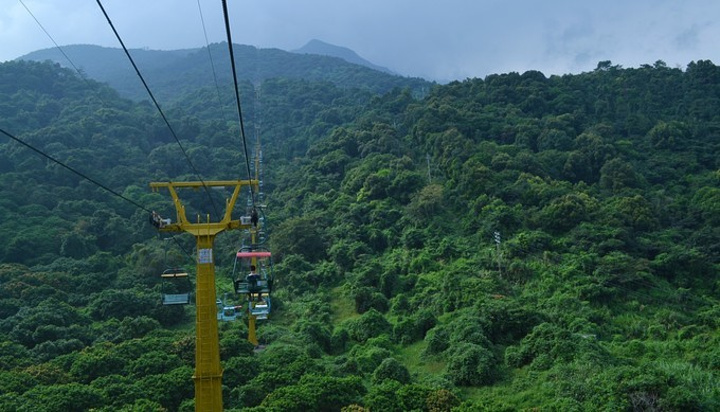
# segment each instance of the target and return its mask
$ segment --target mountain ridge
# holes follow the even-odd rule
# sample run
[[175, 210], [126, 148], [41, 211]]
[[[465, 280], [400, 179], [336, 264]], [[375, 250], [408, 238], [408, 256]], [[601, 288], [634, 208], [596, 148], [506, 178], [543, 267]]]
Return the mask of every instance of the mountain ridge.
[[[260, 49], [253, 46], [235, 44], [234, 47], [238, 79], [258, 83], [270, 78], [297, 78], [313, 81], [328, 81], [338, 86], [370, 90], [377, 93], [384, 93], [396, 87], [409, 88], [415, 92], [426, 91], [432, 83], [424, 79], [404, 77], [350, 62], [336, 56], [294, 53], [277, 49]], [[206, 87], [216, 87], [216, 81], [224, 85], [231, 84], [231, 77], [227, 43], [214, 43], [208, 47], [167, 51], [133, 49], [129, 51], [154, 93], [162, 99], [178, 99], [182, 93]], [[140, 83], [128, 60], [121, 49], [90, 45], [72, 45], [63, 47], [63, 52], [55, 48], [43, 49], [22, 56], [15, 60], [45, 61], [49, 60], [64, 67], [76, 68], [92, 79], [107, 83], [120, 92], [122, 96], [137, 100], [147, 99], [146, 92]], [[70, 65], [65, 55], [73, 61]]]
[[363, 58], [350, 48], [334, 45], [317, 39], [313, 39], [298, 49], [292, 50], [289, 52], [300, 54], [313, 54], [337, 57], [342, 59], [350, 63], [361, 65], [376, 70], [391, 74], [397, 75], [397, 73], [385, 67], [377, 65]]

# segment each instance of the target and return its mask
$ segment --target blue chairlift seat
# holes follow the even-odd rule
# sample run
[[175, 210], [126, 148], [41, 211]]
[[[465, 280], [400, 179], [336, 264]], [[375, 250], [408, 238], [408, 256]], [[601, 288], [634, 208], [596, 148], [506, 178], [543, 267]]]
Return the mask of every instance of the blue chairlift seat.
[[222, 321], [234, 321], [241, 317], [242, 313], [242, 306], [224, 306], [217, 312], [217, 320]]
[[271, 309], [271, 300], [269, 296], [263, 296], [263, 300], [255, 303], [254, 306], [250, 304], [250, 314], [256, 317], [257, 320], [263, 320], [268, 319]]
[[180, 294], [163, 294], [162, 299], [162, 305], [184, 305], [190, 303], [190, 293], [182, 293]]

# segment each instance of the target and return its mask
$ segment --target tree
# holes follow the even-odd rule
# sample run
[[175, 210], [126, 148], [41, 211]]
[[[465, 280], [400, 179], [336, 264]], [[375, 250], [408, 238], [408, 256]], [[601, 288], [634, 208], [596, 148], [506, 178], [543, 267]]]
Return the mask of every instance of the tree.
[[391, 326], [381, 313], [374, 309], [370, 309], [361, 316], [355, 320], [348, 321], [347, 325], [349, 336], [353, 339], [359, 342], [365, 342], [370, 338], [379, 336], [383, 334], [389, 334], [391, 330]]
[[462, 386], [473, 386], [490, 385], [497, 379], [498, 373], [498, 367], [496, 358], [490, 350], [474, 343], [462, 342], [450, 348], [447, 354], [448, 361], [447, 366], [447, 373], [449, 378], [454, 384]]
[[410, 375], [406, 367], [393, 358], [385, 358], [382, 362], [373, 372], [372, 379], [373, 384], [377, 384], [389, 379], [397, 381], [403, 384], [406, 384], [410, 382]]
[[125, 366], [125, 361], [121, 357], [114, 353], [107, 351], [108, 347], [102, 348], [98, 346], [81, 353], [73, 363], [70, 369], [70, 374], [77, 379], [82, 382], [88, 383], [98, 378], [98, 377], [122, 373]]
[[392, 379], [388, 379], [377, 385], [372, 386], [364, 398], [364, 404], [366, 408], [372, 411], [375, 410], [379, 410], [393, 412], [403, 412], [404, 410], [402, 404], [398, 398], [399, 391], [402, 387], [402, 384], [397, 381]]
[[636, 174], [631, 165], [625, 161], [619, 158], [615, 158], [606, 162], [600, 170], [600, 186], [615, 193], [620, 192], [625, 189], [636, 187], [638, 183]]
[[[149, 400], [159, 403], [165, 408], [169, 410], [177, 410], [184, 401], [193, 397], [193, 384], [192, 380], [193, 372], [192, 368], [188, 366], [183, 366], [172, 370], [167, 373], [150, 375], [146, 376], [135, 383], [136, 388], [141, 389], [146, 393]], [[172, 387], [172, 391], [167, 389]]]
[[563, 231], [570, 229], [582, 222], [589, 219], [598, 208], [598, 204], [595, 199], [584, 193], [571, 193], [552, 200], [552, 201], [541, 210], [541, 222], [544, 228], [554, 232]]
[[91, 316], [96, 319], [104, 319], [112, 317], [122, 319], [129, 316], [131, 317], [145, 315], [151, 313], [156, 306], [159, 298], [138, 289], [129, 289], [123, 290], [113, 289], [109, 289], [94, 295], [89, 307]]
[[683, 143], [688, 137], [687, 126], [681, 122], [668, 122], [660, 121], [647, 133], [647, 137], [652, 145], [657, 148], [664, 149], [671, 149]]
[[444, 204], [443, 189], [442, 185], [436, 184], [431, 184], [424, 187], [415, 195], [411, 196], [411, 201], [408, 207], [410, 214], [418, 220], [420, 221], [429, 219], [438, 214], [442, 209], [442, 205]]
[[272, 244], [276, 254], [281, 260], [282, 256], [294, 254], [304, 256], [308, 262], [313, 263], [318, 261], [326, 256], [326, 250], [323, 236], [317, 221], [308, 217], [288, 219], [277, 227], [273, 233]]
[[40, 410], [50, 412], [60, 412], [72, 410], [88, 410], [102, 406], [106, 401], [103, 393], [99, 390], [92, 387], [75, 383], [49, 386], [38, 386], [30, 390], [23, 395], [24, 403], [26, 410]]
[[296, 385], [287, 386], [274, 391], [262, 402], [261, 406], [274, 410], [298, 411], [317, 410], [336, 410], [340, 407], [349, 405], [359, 402], [365, 390], [359, 377], [349, 377], [341, 378], [308, 374], [303, 376]]
[[439, 389], [429, 393], [426, 399], [427, 410], [430, 412], [445, 412], [453, 410], [456, 407], [460, 405], [460, 399], [454, 394], [448, 390], [444, 389]]

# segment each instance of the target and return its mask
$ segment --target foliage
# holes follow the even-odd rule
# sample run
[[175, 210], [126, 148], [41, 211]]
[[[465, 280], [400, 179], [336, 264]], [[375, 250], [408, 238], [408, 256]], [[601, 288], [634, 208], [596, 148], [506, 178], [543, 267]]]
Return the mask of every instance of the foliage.
[[391, 327], [390, 323], [385, 319], [383, 315], [374, 309], [371, 309], [360, 317], [356, 319], [348, 321], [347, 327], [350, 338], [351, 338], [359, 342], [365, 342], [371, 338], [390, 333]]
[[[720, 145], [720, 69], [708, 61], [691, 62], [685, 71], [659, 63], [626, 69], [601, 61], [593, 72], [547, 77], [538, 72], [496, 74], [435, 87], [426, 94], [393, 86], [413, 84], [306, 55], [286, 69], [315, 74], [304, 79], [279, 77], [282, 71], [263, 63], [261, 81], [241, 83], [249, 128], [259, 130], [263, 146], [265, 221], [276, 277], [271, 318], [257, 323], [262, 349], [247, 343], [244, 320], [220, 326], [224, 405], [229, 410], [692, 410], [718, 410], [718, 336]], [[160, 306], [160, 274], [167, 265], [193, 267], [192, 237], [180, 236], [170, 252], [147, 221], [147, 209], [174, 217], [170, 200], [146, 188], [149, 180], [236, 179], [245, 160], [234, 137], [241, 133], [212, 89], [202, 89], [197, 52], [170, 59], [181, 66], [164, 72], [160, 96], [173, 96], [167, 112], [197, 170], [190, 167], [167, 128], [147, 104], [122, 100], [115, 91], [54, 65], [19, 61], [0, 64], [0, 118], [4, 129], [126, 197], [121, 199], [10, 140], [0, 140], [0, 344], [0, 410], [193, 410], [193, 308]], [[229, 290], [233, 257], [246, 233], [229, 232], [215, 239], [218, 296]], [[206, 192], [187, 194], [190, 215], [210, 213]], [[242, 52], [289, 57], [244, 47]], [[211, 198], [222, 206], [223, 194], [211, 190]], [[174, 73], [196, 70], [181, 81]]]
[[410, 382], [410, 375], [407, 369], [399, 362], [393, 358], [385, 358], [382, 362], [375, 370], [372, 375], [372, 381], [376, 384], [388, 379], [396, 380], [401, 383], [406, 384]]

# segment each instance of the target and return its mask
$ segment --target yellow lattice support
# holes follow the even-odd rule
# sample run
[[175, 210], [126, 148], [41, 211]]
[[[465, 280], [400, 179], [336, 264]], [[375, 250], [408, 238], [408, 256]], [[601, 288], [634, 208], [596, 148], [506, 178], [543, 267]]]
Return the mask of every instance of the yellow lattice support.
[[[251, 225], [244, 225], [238, 220], [232, 220], [232, 211], [242, 188], [248, 186], [258, 187], [258, 180], [234, 180], [230, 181], [182, 182], [154, 182], [149, 185], [154, 190], [167, 187], [171, 195], [177, 211], [177, 223], [162, 224], [160, 231], [188, 232], [196, 236], [197, 252], [196, 311], [196, 333], [195, 372], [193, 378], [195, 382], [195, 411], [200, 412], [209, 412], [222, 411], [222, 369], [220, 363], [217, 317], [215, 278], [215, 270], [213, 254], [214, 237], [223, 230], [238, 229], [249, 229]], [[226, 203], [226, 209], [222, 219], [218, 222], [212, 222], [207, 216], [204, 222], [190, 223], [186, 216], [185, 209], [177, 194], [177, 188], [201, 188], [204, 187], [235, 187], [232, 196]]]
[[[252, 314], [249, 314], [248, 319], [248, 341], [254, 345], [254, 346], [258, 346], [259, 341], [258, 340], [256, 334], [256, 316]], [[249, 303], [247, 304], [251, 304], [253, 303]]]

